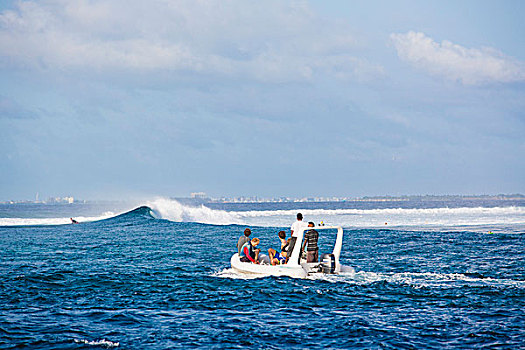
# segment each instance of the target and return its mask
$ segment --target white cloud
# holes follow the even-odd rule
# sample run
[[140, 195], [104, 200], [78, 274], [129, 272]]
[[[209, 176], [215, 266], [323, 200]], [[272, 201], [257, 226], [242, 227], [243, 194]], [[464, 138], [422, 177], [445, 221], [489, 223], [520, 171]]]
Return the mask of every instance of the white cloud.
[[49, 69], [70, 69], [176, 71], [187, 71], [238, 78], [249, 78], [271, 82], [311, 80], [314, 75], [331, 74], [337, 78], [352, 79], [365, 79], [382, 74], [382, 68], [352, 54], [356, 43], [343, 23], [332, 23], [317, 16], [302, 2], [285, 3], [278, 1], [251, 2], [239, 1], [179, 1], [153, 0], [148, 2], [123, 0], [104, 1], [100, 0], [45, 0], [18, 2], [15, 10], [0, 12], [0, 64], [12, 64]]
[[400, 58], [434, 75], [443, 76], [448, 79], [460, 81], [464, 84], [471, 85], [497, 82], [504, 83], [525, 81], [525, 63], [506, 56], [493, 48], [466, 48], [446, 40], [438, 43], [423, 33], [411, 31], [405, 34], [395, 33], [391, 34], [391, 39]]

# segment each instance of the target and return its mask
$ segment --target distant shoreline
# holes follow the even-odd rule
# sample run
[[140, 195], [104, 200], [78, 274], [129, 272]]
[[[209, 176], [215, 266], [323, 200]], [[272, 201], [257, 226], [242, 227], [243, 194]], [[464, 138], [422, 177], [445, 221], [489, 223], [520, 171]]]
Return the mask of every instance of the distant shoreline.
[[502, 194], [496, 195], [418, 195], [396, 196], [369, 196], [353, 198], [345, 197], [312, 197], [294, 198], [286, 197], [272, 198], [244, 197], [228, 198], [224, 197], [218, 198], [198, 198], [177, 197], [170, 198], [183, 203], [199, 204], [214, 203], [310, 203], [333, 202], [401, 202], [416, 201], [427, 202], [450, 201], [498, 201], [525, 200], [525, 196], [521, 194], [512, 194], [508, 195]]
[[[427, 202], [450, 201], [500, 201], [525, 200], [525, 195], [519, 194], [499, 194], [497, 195], [414, 195], [392, 196], [375, 196], [353, 197], [304, 197], [300, 198], [284, 197], [264, 198], [256, 196], [222, 197], [218, 198], [202, 197], [170, 197], [170, 199], [186, 204], [227, 203], [312, 203], [335, 202], [403, 202], [416, 201]], [[2, 202], [0, 204], [6, 205], [21, 204], [71, 205], [74, 204], [101, 204], [125, 202], [130, 201], [112, 200], [75, 200], [71, 202], [18, 200], [13, 200]]]

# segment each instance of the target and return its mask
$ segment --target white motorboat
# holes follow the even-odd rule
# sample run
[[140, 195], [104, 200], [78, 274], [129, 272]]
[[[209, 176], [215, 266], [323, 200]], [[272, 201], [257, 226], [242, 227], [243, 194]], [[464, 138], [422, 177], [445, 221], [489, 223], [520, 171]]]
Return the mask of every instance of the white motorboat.
[[[330, 274], [336, 274], [345, 271], [353, 271], [351, 267], [341, 265], [339, 261], [342, 247], [343, 237], [343, 231], [342, 227], [336, 226], [317, 226], [313, 227], [307, 227], [294, 233], [290, 245], [292, 250], [287, 263], [282, 265], [271, 265], [268, 263], [255, 264], [250, 262], [241, 262], [239, 256], [236, 252], [231, 258], [231, 265], [233, 269], [243, 273], [254, 274], [264, 276], [286, 276], [300, 278], [304, 278], [310, 275], [319, 273]], [[307, 263], [302, 250], [302, 244], [305, 230], [316, 229], [321, 237], [323, 230], [337, 230], [337, 234], [334, 247], [331, 253], [325, 253], [320, 256], [319, 262]]]

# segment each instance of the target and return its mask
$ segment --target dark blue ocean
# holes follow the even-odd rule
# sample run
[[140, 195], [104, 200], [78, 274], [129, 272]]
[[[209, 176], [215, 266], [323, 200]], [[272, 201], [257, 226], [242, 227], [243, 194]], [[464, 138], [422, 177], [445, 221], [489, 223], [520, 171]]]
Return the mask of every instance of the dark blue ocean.
[[[208, 348], [293, 349], [329, 348], [388, 349], [463, 349], [467, 348], [518, 349], [525, 347], [525, 206], [521, 203], [508, 203], [500, 207], [485, 206], [421, 208], [416, 205], [405, 207], [348, 207], [341, 204], [321, 204], [306, 208], [298, 204], [192, 207], [158, 202], [118, 214], [81, 206], [3, 205], [0, 210], [4, 225], [0, 227], [0, 348], [69, 349], [117, 348], [128, 349]], [[302, 279], [283, 277], [254, 278], [235, 273], [228, 264], [238, 238], [247, 225], [265, 249], [277, 246], [276, 233], [281, 229], [289, 230], [295, 212], [302, 209], [309, 216], [345, 226], [341, 263], [355, 268], [355, 273]], [[70, 216], [89, 218], [77, 225], [65, 224]], [[28, 218], [41, 220], [38, 225], [23, 226]], [[235, 223], [218, 225], [206, 223], [230, 219]], [[52, 225], [62, 219], [64, 224]]]

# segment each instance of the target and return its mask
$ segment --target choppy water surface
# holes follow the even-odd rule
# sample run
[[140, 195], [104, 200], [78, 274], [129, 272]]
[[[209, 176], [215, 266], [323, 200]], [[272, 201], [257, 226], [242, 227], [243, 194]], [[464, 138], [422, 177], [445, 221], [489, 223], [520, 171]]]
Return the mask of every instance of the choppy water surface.
[[[355, 268], [356, 273], [297, 280], [285, 277], [249, 278], [229, 269], [229, 259], [244, 226], [203, 224], [155, 219], [146, 206], [118, 217], [76, 225], [0, 227], [0, 348], [164, 348], [252, 348], [259, 349], [304, 348], [521, 348], [525, 338], [525, 249], [522, 226], [516, 225], [506, 233], [505, 226], [491, 234], [483, 230], [373, 228], [345, 228], [342, 262]], [[277, 245], [276, 233], [280, 227], [252, 227], [253, 236], [260, 237], [264, 249]]]

